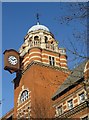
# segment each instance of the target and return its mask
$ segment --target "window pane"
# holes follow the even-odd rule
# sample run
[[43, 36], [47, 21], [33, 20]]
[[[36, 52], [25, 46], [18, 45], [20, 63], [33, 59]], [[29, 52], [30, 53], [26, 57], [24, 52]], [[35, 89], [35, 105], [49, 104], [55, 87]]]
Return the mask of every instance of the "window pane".
[[20, 100], [21, 103], [27, 100], [28, 96], [28, 91], [24, 90], [26, 91], [23, 91], [21, 95]]
[[47, 39], [48, 39], [45, 35], [45, 43], [47, 43]]
[[49, 64], [53, 66], [54, 66], [55, 62], [54, 61], [54, 57], [49, 56]]
[[85, 96], [84, 92], [79, 95], [80, 103], [84, 101], [85, 100]]
[[52, 57], [52, 63], [53, 67], [55, 63], [54, 61], [54, 57]]
[[49, 60], [51, 61], [51, 56], [49, 56]]
[[69, 102], [68, 100], [68, 108], [71, 109], [73, 108], [73, 101], [72, 98]]
[[59, 115], [63, 114], [62, 113], [62, 106], [61, 106], [57, 108], [58, 114]]

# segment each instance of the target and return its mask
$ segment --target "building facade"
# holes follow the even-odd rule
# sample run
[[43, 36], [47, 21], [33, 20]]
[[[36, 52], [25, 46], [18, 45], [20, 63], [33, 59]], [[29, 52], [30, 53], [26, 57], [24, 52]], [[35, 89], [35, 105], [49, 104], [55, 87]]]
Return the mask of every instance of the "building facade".
[[[18, 53], [18, 55], [16, 51], [9, 50], [5, 51], [5, 64], [9, 64], [6, 66], [5, 65], [5, 70], [9, 70], [11, 73], [15, 71], [16, 73], [16, 77], [13, 81], [14, 87], [14, 107], [11, 113], [11, 114], [4, 115], [2, 119], [6, 118], [6, 119], [12, 116], [12, 118], [18, 118], [16, 119], [25, 118], [29, 119], [32, 118], [54, 118], [55, 116], [55, 108], [51, 105], [53, 105], [53, 101], [51, 98], [52, 96], [58, 88], [64, 81], [68, 76], [69, 76], [70, 72], [68, 69], [67, 62], [66, 50], [64, 48], [60, 48], [58, 47], [58, 43], [54, 37], [54, 36], [47, 27], [38, 23], [37, 24], [31, 27], [28, 31], [24, 39], [24, 43], [21, 46]], [[16, 64], [17, 66], [16, 67], [19, 67], [19, 70], [15, 68], [15, 66]], [[19, 55], [18, 59], [15, 58]], [[18, 62], [19, 59], [19, 63], [18, 66], [17, 64]], [[8, 57], [9, 53], [11, 55]], [[10, 63], [7, 63], [7, 59], [8, 61]]]
[[8, 50], [4, 52], [5, 56], [5, 65], [4, 69], [9, 71], [11, 73], [16, 72], [16, 77], [13, 81], [14, 87], [14, 108], [4, 116], [3, 115], [2, 119], [12, 120], [11, 119], [21, 119], [28, 118], [26, 119], [37, 118], [53, 118], [57, 119], [62, 118], [78, 118], [81, 120], [88, 120], [89, 116], [89, 74], [88, 76], [89, 70], [89, 60], [86, 60], [74, 69], [71, 72], [68, 68], [67, 64], [67, 60], [66, 49], [58, 47], [58, 42], [55, 38], [54, 36], [47, 27], [38, 23], [37, 24], [31, 27], [28, 31], [24, 39], [24, 43], [21, 46], [18, 52], [14, 50]]
[[53, 105], [56, 110], [56, 112], [55, 117], [58, 118], [72, 118], [70, 119], [78, 118], [80, 120], [88, 120], [89, 118], [89, 60], [85, 60], [85, 61], [75, 68], [74, 68], [72, 72], [64, 82], [59, 88], [52, 98], [54, 101], [54, 105]]

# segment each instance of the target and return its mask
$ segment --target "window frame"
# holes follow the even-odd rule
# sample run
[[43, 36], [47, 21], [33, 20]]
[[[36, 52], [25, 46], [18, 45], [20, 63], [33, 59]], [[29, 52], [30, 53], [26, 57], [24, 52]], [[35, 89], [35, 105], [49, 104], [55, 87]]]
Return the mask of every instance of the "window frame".
[[61, 115], [63, 112], [63, 106], [61, 105], [56, 108], [56, 109], [58, 113], [58, 115]]
[[[72, 109], [74, 107], [73, 100], [74, 99], [71, 99], [67, 101], [68, 110]], [[72, 107], [69, 106], [69, 104], [72, 100]]]
[[22, 92], [20, 96], [20, 104], [26, 101], [29, 97], [29, 92], [26, 90], [22, 91]]
[[45, 42], [47, 45], [48, 41], [48, 37], [47, 36], [43, 36], [45, 37]]
[[51, 56], [49, 56], [49, 63], [51, 66], [55, 66], [55, 57]]
[[34, 38], [35, 42], [37, 40], [39, 40], [39, 36], [37, 35], [35, 35]]
[[[79, 104], [85, 101], [85, 94], [83, 90], [82, 92], [78, 94], [79, 100]], [[84, 95], [84, 100], [80, 100], [80, 97], [83, 93]]]

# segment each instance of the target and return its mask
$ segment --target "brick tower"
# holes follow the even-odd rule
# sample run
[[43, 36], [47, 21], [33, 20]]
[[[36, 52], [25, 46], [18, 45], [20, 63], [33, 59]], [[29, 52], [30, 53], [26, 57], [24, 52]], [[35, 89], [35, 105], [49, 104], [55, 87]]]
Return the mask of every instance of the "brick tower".
[[67, 77], [69, 74], [70, 73], [67, 67], [67, 61], [66, 50], [63, 48], [58, 48], [58, 43], [54, 37], [54, 36], [46, 26], [39, 24], [39, 22], [37, 22], [37, 24], [31, 27], [28, 31], [24, 39], [24, 43], [21, 46], [19, 50], [19, 55], [21, 60], [20, 63], [20, 70], [19, 72], [15, 71], [17, 72], [16, 77], [13, 81], [14, 83], [14, 118], [51, 118], [55, 117], [55, 111], [53, 107], [52, 106], [53, 104], [51, 98], [54, 93]]

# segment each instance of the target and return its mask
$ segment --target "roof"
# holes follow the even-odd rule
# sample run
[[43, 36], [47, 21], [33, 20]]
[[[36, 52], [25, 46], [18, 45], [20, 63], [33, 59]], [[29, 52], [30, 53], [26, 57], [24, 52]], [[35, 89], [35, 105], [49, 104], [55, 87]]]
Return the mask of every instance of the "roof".
[[38, 22], [37, 24], [31, 27], [28, 31], [28, 33], [33, 31], [40, 30], [44, 30], [49, 32], [49, 30], [46, 26], [42, 25], [41, 26]]
[[11, 110], [7, 112], [4, 116], [2, 116], [0, 120], [4, 120], [9, 117], [13, 115], [14, 109], [13, 107]]
[[54, 100], [59, 96], [60, 96], [61, 93], [66, 90], [71, 86], [72, 86], [80, 80], [82, 80], [80, 79], [84, 77], [84, 73], [83, 75], [84, 71], [85, 65], [87, 61], [86, 59], [85, 61], [84, 61], [79, 65], [75, 68], [74, 68], [69, 76], [59, 88], [56, 92], [52, 97], [52, 100]]

